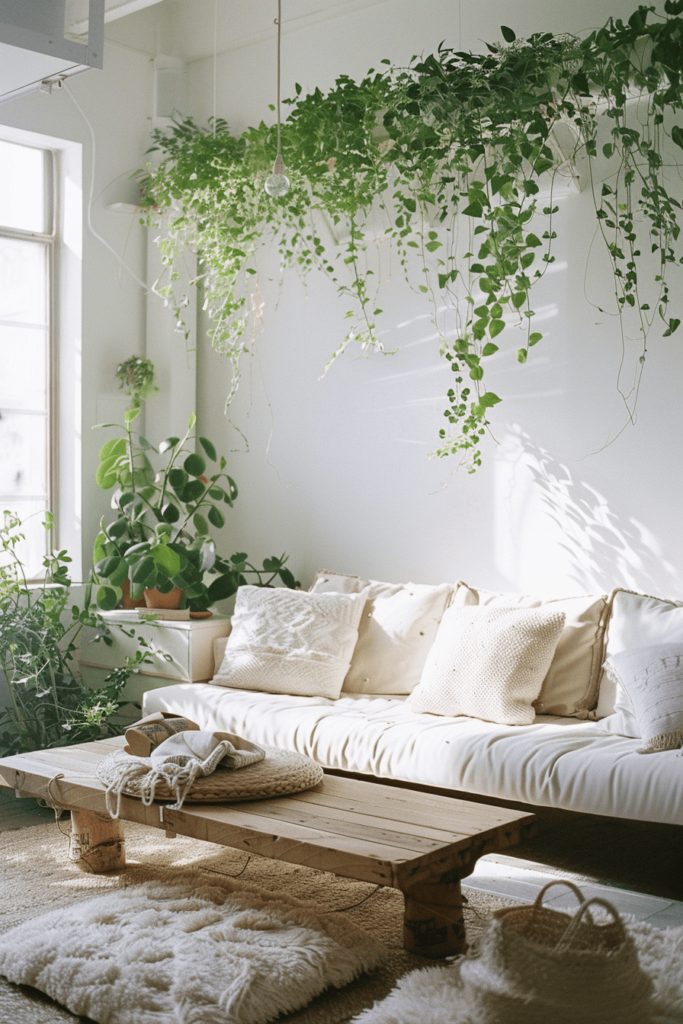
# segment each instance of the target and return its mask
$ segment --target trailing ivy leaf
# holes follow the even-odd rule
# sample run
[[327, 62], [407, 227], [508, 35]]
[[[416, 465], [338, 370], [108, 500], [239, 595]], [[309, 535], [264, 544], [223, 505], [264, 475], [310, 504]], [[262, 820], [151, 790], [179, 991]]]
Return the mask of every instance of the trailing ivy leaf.
[[678, 147], [683, 148], [683, 129], [677, 125], [673, 125], [671, 131], [671, 137], [674, 142]]
[[217, 460], [217, 454], [213, 443], [209, 440], [205, 438], [200, 436], [199, 441], [206, 454], [210, 460], [216, 462]]
[[672, 335], [678, 328], [682, 320], [674, 318], [670, 318], [668, 328], [663, 333], [663, 337], [667, 337]]
[[485, 408], [489, 408], [501, 402], [501, 400], [495, 393], [491, 392], [486, 392], [479, 398], [479, 404]]
[[482, 351], [482, 356], [487, 357], [492, 355], [499, 350], [499, 347], [492, 342], [488, 342], [484, 347]]
[[492, 320], [489, 326], [489, 333], [491, 338], [495, 337], [503, 331], [505, 327], [505, 322], [501, 319]]
[[529, 345], [532, 346], [536, 344], [542, 340], [543, 336], [541, 333], [535, 332], [530, 334], [529, 339]]
[[527, 246], [537, 247], [542, 245], [541, 241], [535, 234], [529, 233], [526, 237], [525, 242]]
[[526, 363], [527, 359], [527, 350], [522, 348], [517, 351], [517, 358], [518, 362], [522, 363]]
[[483, 208], [480, 202], [475, 201], [470, 203], [462, 211], [463, 215], [479, 218], [483, 217]]

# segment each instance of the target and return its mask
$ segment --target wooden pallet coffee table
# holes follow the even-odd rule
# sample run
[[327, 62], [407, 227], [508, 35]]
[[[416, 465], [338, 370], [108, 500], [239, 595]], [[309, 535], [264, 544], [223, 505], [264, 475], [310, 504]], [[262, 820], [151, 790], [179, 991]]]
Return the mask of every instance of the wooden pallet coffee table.
[[158, 802], [147, 808], [137, 798], [122, 798], [121, 821], [112, 822], [106, 812], [104, 789], [95, 776], [95, 766], [102, 757], [125, 744], [122, 737], [13, 756], [0, 760], [0, 786], [14, 788], [18, 795], [47, 798], [72, 812], [73, 855], [85, 870], [109, 870], [125, 866], [125, 851], [122, 821], [132, 821], [165, 830], [167, 836], [184, 835], [271, 858], [313, 867], [338, 875], [400, 889], [405, 897], [404, 948], [433, 959], [466, 951], [460, 881], [472, 872], [479, 856], [513, 846], [533, 831], [535, 816], [513, 810], [332, 775], [311, 790], [291, 796], [233, 804], [193, 804], [174, 811]]

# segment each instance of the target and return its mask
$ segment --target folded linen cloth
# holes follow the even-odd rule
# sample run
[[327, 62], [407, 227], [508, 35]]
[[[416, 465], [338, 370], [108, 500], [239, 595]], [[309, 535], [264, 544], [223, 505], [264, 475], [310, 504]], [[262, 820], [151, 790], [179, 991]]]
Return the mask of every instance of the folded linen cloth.
[[150, 760], [154, 766], [166, 762], [174, 763], [185, 767], [191, 760], [198, 760], [202, 765], [202, 775], [208, 775], [219, 763], [224, 767], [236, 769], [258, 762], [265, 757], [265, 751], [257, 745], [233, 734], [194, 730], [180, 732], [170, 736], [150, 752]]
[[155, 799], [156, 787], [159, 782], [164, 783], [177, 799], [170, 809], [180, 810], [197, 777], [210, 775], [220, 766], [233, 771], [265, 759], [265, 751], [257, 745], [233, 734], [195, 730], [187, 730], [170, 736], [151, 751], [150, 757], [129, 756], [117, 766], [116, 777], [108, 783], [105, 795], [107, 810], [113, 820], [119, 817], [121, 797], [134, 779], [144, 805], [149, 807]]

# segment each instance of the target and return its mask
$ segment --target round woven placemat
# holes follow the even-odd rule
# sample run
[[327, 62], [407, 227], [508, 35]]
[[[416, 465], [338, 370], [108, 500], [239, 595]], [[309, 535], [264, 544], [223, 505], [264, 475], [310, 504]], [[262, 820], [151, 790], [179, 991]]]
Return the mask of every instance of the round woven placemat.
[[[294, 752], [263, 746], [267, 756], [261, 761], [239, 769], [217, 768], [210, 776], [197, 778], [185, 799], [186, 803], [201, 802], [216, 803], [245, 801], [269, 798], [310, 789], [324, 779], [323, 769], [312, 759]], [[108, 755], [99, 762], [96, 769], [97, 779], [108, 787], [120, 777], [121, 765], [136, 761], [140, 763], [140, 775], [128, 778], [123, 791], [126, 795], [140, 797], [142, 780], [151, 766], [149, 759], [135, 758], [121, 750]], [[160, 800], [176, 799], [176, 795], [161, 780], [156, 783], [155, 799]]]

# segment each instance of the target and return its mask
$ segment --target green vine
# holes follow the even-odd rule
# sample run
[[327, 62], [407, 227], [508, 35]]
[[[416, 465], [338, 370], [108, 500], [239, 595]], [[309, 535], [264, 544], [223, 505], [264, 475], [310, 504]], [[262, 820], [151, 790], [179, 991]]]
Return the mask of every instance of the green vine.
[[271, 199], [262, 187], [276, 154], [276, 128], [263, 123], [234, 138], [224, 120], [204, 130], [189, 119], [153, 136], [162, 161], [144, 179], [148, 223], [164, 223], [159, 243], [166, 272], [156, 289], [174, 303], [181, 326], [183, 296], [175, 296], [179, 259], [186, 244], [196, 251], [213, 346], [232, 361], [233, 375], [228, 405], [238, 386], [248, 324], [260, 311], [257, 256], [264, 242], [278, 245], [282, 269], [295, 265], [304, 276], [314, 269], [326, 273], [350, 302], [349, 326], [330, 363], [354, 340], [366, 350], [383, 350], [378, 330], [382, 248], [394, 250], [409, 284], [431, 302], [442, 354], [454, 372], [436, 456], [458, 454], [472, 472], [481, 464], [481, 443], [489, 427], [489, 411], [502, 400], [484, 385], [486, 361], [499, 350], [503, 333], [514, 338], [518, 362], [525, 363], [543, 335], [533, 324], [532, 289], [554, 261], [556, 184], [583, 159], [589, 167], [598, 225], [614, 274], [613, 309], [625, 338], [633, 317], [643, 346], [635, 385], [622, 393], [632, 419], [649, 333], [657, 316], [664, 321], [666, 337], [681, 323], [669, 314], [668, 268], [682, 260], [678, 251], [680, 205], [668, 180], [665, 150], [683, 146], [683, 129], [672, 121], [683, 105], [683, 0], [666, 0], [664, 17], [641, 5], [626, 23], [613, 19], [585, 39], [542, 32], [520, 41], [507, 26], [501, 29], [505, 43], [488, 46], [487, 54], [457, 52], [442, 45], [436, 53], [400, 69], [385, 61], [358, 83], [342, 75], [329, 92], [297, 93], [282, 129], [282, 152], [291, 190], [283, 198]]

